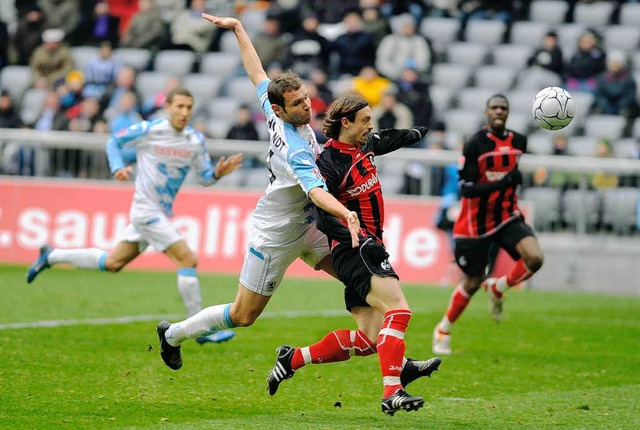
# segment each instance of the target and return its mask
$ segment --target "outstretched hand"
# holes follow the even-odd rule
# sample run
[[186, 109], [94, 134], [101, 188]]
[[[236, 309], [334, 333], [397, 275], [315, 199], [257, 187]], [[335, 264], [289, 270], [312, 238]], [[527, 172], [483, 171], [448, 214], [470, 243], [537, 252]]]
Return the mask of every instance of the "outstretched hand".
[[352, 241], [352, 247], [357, 249], [360, 240], [358, 234], [360, 230], [360, 225], [358, 216], [356, 212], [351, 211], [346, 218], [348, 224], [348, 228], [351, 235]]
[[206, 20], [220, 27], [233, 31], [236, 26], [240, 24], [240, 22], [238, 19], [230, 17], [219, 17], [212, 15], [207, 14], [202, 12], [202, 17]]
[[221, 156], [215, 167], [215, 179], [219, 179], [231, 173], [241, 167], [243, 162], [243, 156], [240, 152], [236, 154], [232, 155], [228, 158]]
[[113, 175], [116, 180], [120, 181], [124, 181], [129, 179], [133, 170], [133, 166], [128, 166], [117, 170]]

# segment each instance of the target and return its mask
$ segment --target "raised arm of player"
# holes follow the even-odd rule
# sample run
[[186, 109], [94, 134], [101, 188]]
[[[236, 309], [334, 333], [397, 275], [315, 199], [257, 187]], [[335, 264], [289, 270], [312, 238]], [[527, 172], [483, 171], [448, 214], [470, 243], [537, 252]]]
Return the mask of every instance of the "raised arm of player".
[[254, 47], [242, 24], [238, 19], [229, 17], [219, 17], [203, 13], [202, 17], [208, 21], [222, 28], [230, 30], [235, 34], [239, 47], [244, 68], [252, 82], [256, 86], [261, 82], [268, 78]]

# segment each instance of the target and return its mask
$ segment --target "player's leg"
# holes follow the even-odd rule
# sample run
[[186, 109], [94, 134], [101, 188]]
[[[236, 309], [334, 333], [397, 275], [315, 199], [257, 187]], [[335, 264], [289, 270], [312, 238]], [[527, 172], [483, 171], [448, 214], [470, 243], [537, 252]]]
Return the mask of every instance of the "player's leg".
[[189, 247], [184, 239], [180, 239], [173, 243], [162, 252], [178, 267], [177, 276], [177, 287], [180, 295], [187, 310], [189, 316], [193, 315], [202, 309], [202, 296], [197, 271], [197, 256]]
[[437, 354], [448, 355], [452, 352], [450, 344], [451, 340], [451, 330], [452, 326], [462, 314], [468, 305], [472, 297], [479, 288], [484, 278], [484, 272], [488, 257], [489, 241], [480, 239], [457, 239], [455, 246], [456, 262], [463, 272], [463, 278], [453, 291], [446, 311], [442, 319], [433, 330], [432, 351]]
[[41, 248], [39, 258], [29, 267], [27, 275], [27, 282], [31, 283], [40, 272], [56, 264], [66, 263], [78, 268], [89, 269], [98, 269], [104, 271], [116, 272], [120, 270], [140, 253], [139, 248], [140, 236], [136, 231], [133, 225], [129, 224], [125, 230], [122, 238], [115, 248], [108, 252], [98, 248], [87, 248], [65, 249], [54, 248], [46, 245]]

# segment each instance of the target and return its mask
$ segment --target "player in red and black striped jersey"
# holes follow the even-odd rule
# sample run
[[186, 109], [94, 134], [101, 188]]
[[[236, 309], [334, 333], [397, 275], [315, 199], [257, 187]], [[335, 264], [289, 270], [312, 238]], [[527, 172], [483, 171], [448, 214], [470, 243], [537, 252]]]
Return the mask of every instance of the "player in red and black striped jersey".
[[[509, 112], [508, 101], [504, 95], [493, 95], [487, 102], [485, 112], [487, 124], [466, 142], [460, 162], [461, 210], [453, 229], [456, 262], [464, 274], [463, 279], [453, 292], [450, 304], [442, 320], [436, 327], [433, 334], [433, 351], [439, 354], [451, 354], [450, 333], [451, 327], [464, 310], [475, 293], [481, 286], [489, 293], [491, 314], [496, 322], [500, 321], [502, 314], [503, 293], [510, 287], [527, 279], [541, 267], [543, 260], [542, 251], [531, 227], [525, 224], [523, 216], [518, 207], [517, 186], [522, 183], [522, 175], [518, 167], [518, 159], [527, 149], [527, 137], [505, 128]], [[517, 263], [511, 273], [500, 278], [485, 278], [486, 269], [490, 259], [490, 249], [496, 246], [504, 248]]]
[[359, 248], [354, 248], [346, 242], [348, 230], [341, 220], [316, 207], [317, 226], [328, 236], [331, 243], [334, 269], [345, 286], [345, 304], [358, 325], [358, 330], [335, 330], [313, 345], [296, 349], [291, 360], [291, 369], [295, 370], [307, 364], [346, 361], [353, 355], [363, 356], [378, 353], [383, 379], [382, 411], [390, 415], [399, 410], [416, 410], [424, 405], [424, 398], [408, 395], [403, 387], [418, 377], [430, 375], [440, 364], [439, 357], [419, 362], [404, 358], [405, 347], [404, 336], [412, 313], [400, 287], [398, 276], [390, 265], [383, 242], [384, 203], [374, 158], [422, 140], [428, 130], [423, 127], [401, 130], [391, 129], [373, 133], [371, 109], [365, 99], [358, 95], [350, 94], [339, 97], [332, 105], [323, 123], [324, 134], [330, 139], [317, 160], [317, 164], [329, 190], [344, 206], [358, 214], [361, 228]]

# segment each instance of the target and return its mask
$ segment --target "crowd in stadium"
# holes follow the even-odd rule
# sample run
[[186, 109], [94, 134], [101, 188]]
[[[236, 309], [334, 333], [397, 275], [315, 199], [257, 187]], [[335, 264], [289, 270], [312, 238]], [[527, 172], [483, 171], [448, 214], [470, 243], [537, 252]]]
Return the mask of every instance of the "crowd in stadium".
[[[138, 121], [160, 116], [167, 92], [181, 83], [196, 92], [196, 110], [192, 124], [210, 138], [265, 140], [265, 129], [253, 88], [239, 85], [245, 77], [232, 36], [201, 19], [202, 12], [225, 16], [238, 16], [244, 23], [269, 74], [290, 68], [303, 78], [311, 96], [314, 113], [312, 124], [322, 142], [319, 122], [331, 102], [342, 92], [355, 89], [372, 105], [376, 129], [425, 125], [433, 130], [420, 146], [458, 150], [461, 140], [481, 126], [483, 102], [493, 93], [506, 93], [511, 105], [509, 127], [529, 135], [529, 153], [640, 158], [639, 88], [636, 81], [640, 78], [640, 4], [634, 1], [612, 1], [350, 0], [336, 1], [290, 0], [271, 1], [171, 0], [19, 0], [0, 3], [0, 128], [13, 128], [114, 133]], [[8, 174], [92, 177], [90, 158], [81, 150], [55, 150], [46, 166], [36, 166], [34, 148], [4, 143], [0, 172]], [[578, 110], [575, 122], [561, 133], [542, 132], [534, 124], [529, 113], [532, 97], [541, 87], [560, 84], [574, 96]], [[572, 175], [549, 174], [542, 168], [526, 181], [535, 185], [565, 189], [577, 186]], [[637, 178], [598, 175], [588, 178], [592, 189], [637, 185]], [[399, 192], [419, 194], [423, 167], [409, 165]], [[429, 194], [442, 195], [446, 169], [434, 169]]]

